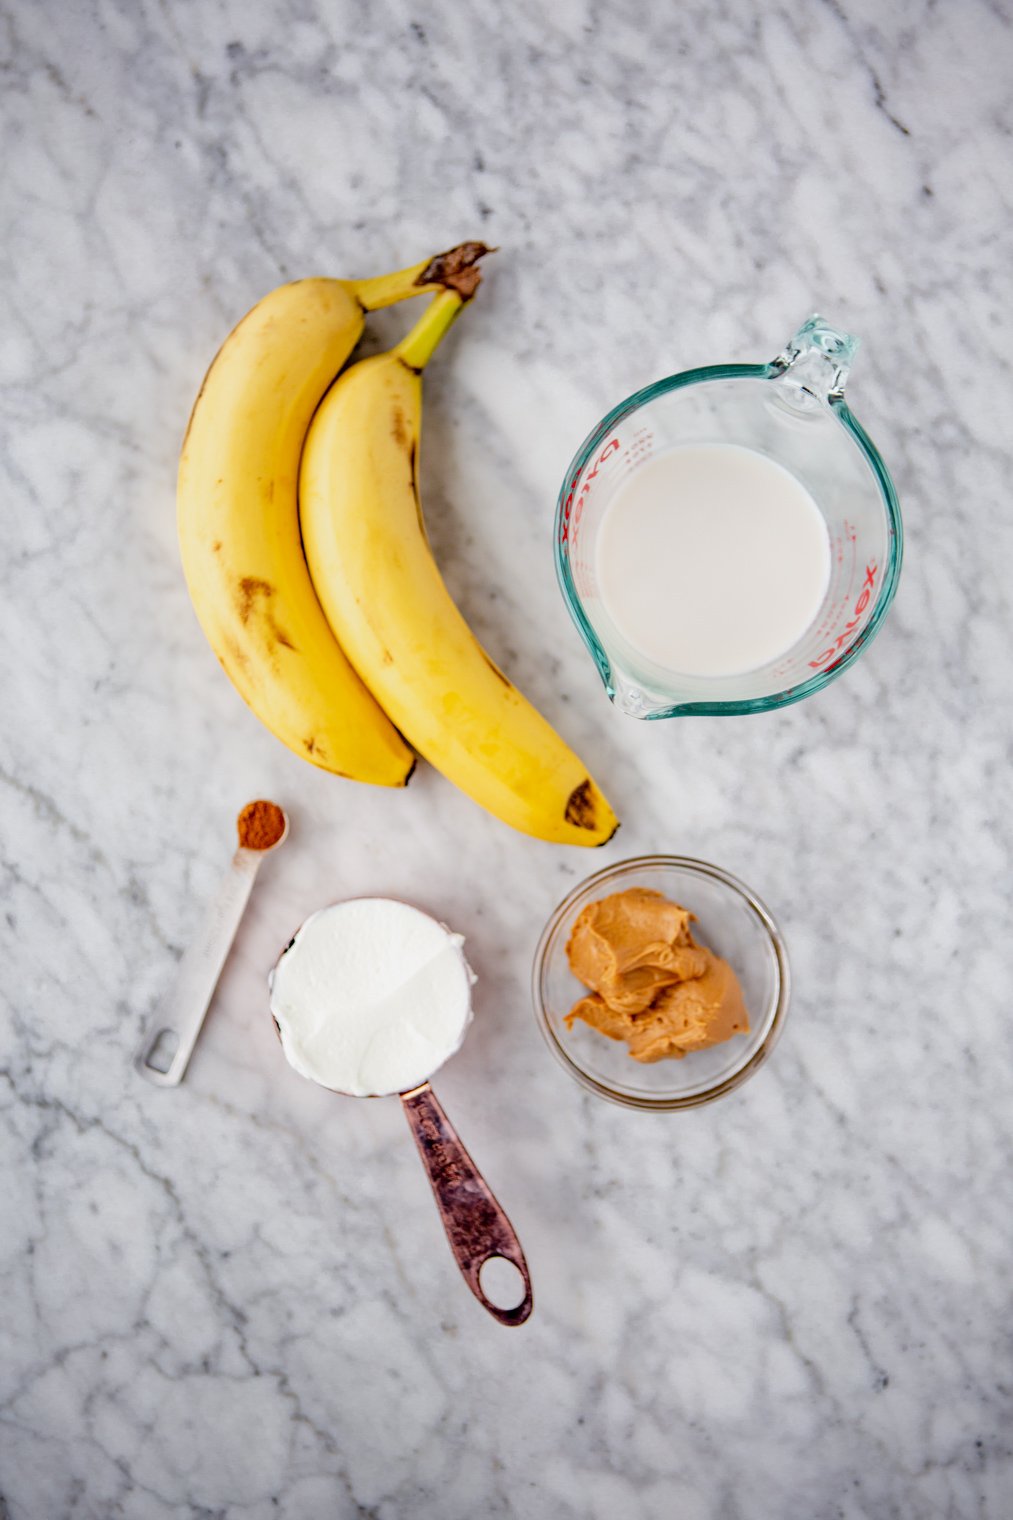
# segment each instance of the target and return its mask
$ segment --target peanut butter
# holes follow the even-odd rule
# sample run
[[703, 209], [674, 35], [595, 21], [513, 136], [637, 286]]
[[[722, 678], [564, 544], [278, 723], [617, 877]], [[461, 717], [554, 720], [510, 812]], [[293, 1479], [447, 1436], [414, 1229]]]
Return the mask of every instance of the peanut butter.
[[566, 949], [570, 968], [591, 994], [578, 1000], [565, 1019], [569, 1028], [579, 1018], [611, 1039], [626, 1041], [631, 1057], [646, 1064], [710, 1047], [750, 1029], [739, 981], [729, 963], [694, 941], [690, 928], [695, 916], [657, 891], [633, 887], [587, 905], [577, 918]]

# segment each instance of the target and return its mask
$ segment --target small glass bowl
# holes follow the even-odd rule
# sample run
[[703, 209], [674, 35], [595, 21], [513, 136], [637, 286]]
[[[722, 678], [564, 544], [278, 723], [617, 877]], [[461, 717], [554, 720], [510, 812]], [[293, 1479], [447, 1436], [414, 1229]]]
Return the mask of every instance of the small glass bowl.
[[[635, 858], [603, 869], [573, 889], [553, 913], [538, 943], [533, 969], [533, 999], [537, 1021], [553, 1054], [581, 1085], [602, 1097], [626, 1106], [661, 1111], [692, 1108], [726, 1095], [754, 1074], [770, 1054], [782, 1029], [789, 1003], [790, 972], [785, 946], [775, 921], [763, 903], [738, 879], [715, 866], [691, 858], [658, 855]], [[680, 1058], [643, 1065], [631, 1059], [624, 1042], [611, 1040], [578, 1020], [569, 1031], [563, 1018], [586, 989], [570, 972], [565, 950], [575, 919], [587, 903], [633, 886], [655, 889], [695, 914], [694, 937], [730, 963], [740, 981], [751, 1024], [750, 1033]]]

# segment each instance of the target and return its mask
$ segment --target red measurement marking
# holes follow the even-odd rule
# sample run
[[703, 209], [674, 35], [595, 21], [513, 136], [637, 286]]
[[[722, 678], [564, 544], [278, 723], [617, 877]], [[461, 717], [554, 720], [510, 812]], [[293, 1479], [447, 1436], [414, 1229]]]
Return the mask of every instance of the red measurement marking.
[[843, 647], [855, 632], [869, 603], [878, 572], [878, 566], [873, 562], [867, 566], [863, 589], [854, 607], [851, 619], [832, 645], [825, 650], [814, 660], [809, 661], [810, 668], [818, 669], [826, 667], [828, 661], [835, 661], [840, 655]]
[[596, 477], [600, 467], [620, 446], [618, 439], [614, 437], [604, 446], [594, 463], [593, 467], [587, 474], [575, 503], [576, 489], [580, 476], [575, 476], [571, 483], [569, 494], [565, 503], [560, 531], [560, 543], [566, 543], [570, 534], [570, 522], [572, 514], [575, 529], [582, 515], [586, 496], [590, 489], [590, 484]]

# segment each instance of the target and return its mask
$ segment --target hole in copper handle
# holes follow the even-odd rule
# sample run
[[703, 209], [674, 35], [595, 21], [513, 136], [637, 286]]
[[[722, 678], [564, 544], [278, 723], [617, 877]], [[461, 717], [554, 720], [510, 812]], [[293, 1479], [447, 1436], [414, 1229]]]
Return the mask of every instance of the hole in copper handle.
[[533, 1305], [531, 1286], [523, 1256], [518, 1260], [495, 1251], [482, 1261], [476, 1275], [478, 1295], [489, 1312], [507, 1324], [522, 1324], [531, 1313]]
[[525, 1287], [523, 1274], [518, 1266], [502, 1255], [495, 1254], [486, 1258], [479, 1270], [479, 1282], [486, 1300], [502, 1310], [517, 1308], [523, 1301]]

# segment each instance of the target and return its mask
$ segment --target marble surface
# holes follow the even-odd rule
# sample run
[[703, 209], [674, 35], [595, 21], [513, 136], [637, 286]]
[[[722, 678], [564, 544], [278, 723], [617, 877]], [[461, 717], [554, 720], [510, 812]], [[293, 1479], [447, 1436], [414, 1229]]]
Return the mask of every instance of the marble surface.
[[[0, 1049], [0, 1513], [9, 1520], [516, 1516], [531, 1520], [837, 1520], [1009, 1516], [1013, 1504], [1010, 1296], [1013, 1026], [1009, 1014], [1011, 442], [1010, 111], [1013, 17], [1003, 2], [688, 6], [560, 4], [83, 3], [4, 6], [2, 384], [4, 722], [0, 739], [6, 971]], [[513, 836], [424, 767], [403, 796], [358, 789], [302, 765], [259, 727], [222, 677], [188, 607], [175, 544], [173, 469], [189, 404], [215, 346], [257, 296], [297, 274], [375, 272], [473, 235], [501, 245], [479, 299], [430, 373], [423, 478], [432, 539], [453, 590], [493, 654], [586, 755], [625, 821], [617, 840], [594, 857]], [[848, 395], [896, 474], [910, 536], [900, 595], [881, 637], [856, 669], [813, 701], [769, 717], [640, 725], [610, 709], [556, 594], [549, 545], [554, 492], [573, 448], [604, 408], [639, 384], [699, 362], [767, 359], [815, 307], [864, 339]], [[797, 989], [774, 1061], [734, 1097], [697, 1113], [659, 1118], [616, 1109], [582, 1093], [548, 1057], [530, 1014], [528, 972], [538, 929], [562, 893], [591, 868], [652, 849], [702, 855], [744, 876], [770, 903], [788, 936]], [[524, 1238], [536, 1286], [535, 1318], [516, 1332], [488, 1320], [457, 1278], [397, 1104], [332, 1099], [285, 1069], [265, 1011], [265, 972], [296, 922], [324, 900], [370, 890], [421, 900], [465, 933], [478, 976], [476, 1024], [438, 1091]], [[292, 840], [263, 873], [184, 1088], [163, 1094], [134, 1077], [130, 1056], [229, 856], [234, 811], [260, 793], [292, 810]], [[366, 346], [383, 345], [406, 321], [396, 312], [372, 320]]]

